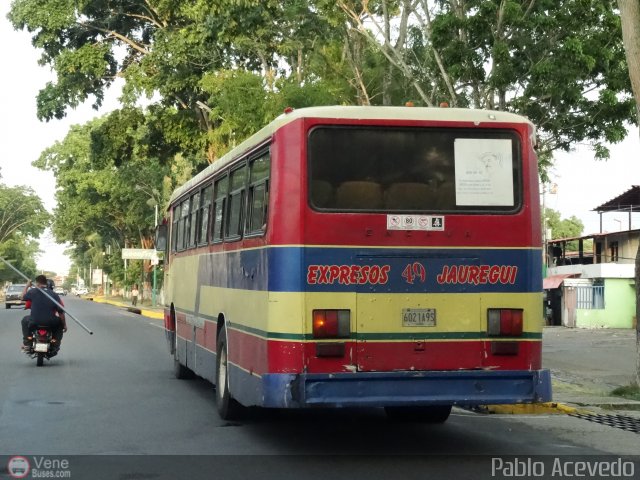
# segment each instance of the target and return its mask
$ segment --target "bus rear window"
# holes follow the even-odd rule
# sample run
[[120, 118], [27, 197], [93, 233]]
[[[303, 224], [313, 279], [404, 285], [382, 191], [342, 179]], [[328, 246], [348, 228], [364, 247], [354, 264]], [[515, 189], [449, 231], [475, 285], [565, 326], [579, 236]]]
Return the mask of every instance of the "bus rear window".
[[521, 200], [521, 159], [519, 138], [513, 131], [489, 129], [465, 129], [328, 126], [313, 128], [308, 137], [309, 200], [312, 207], [319, 210], [339, 211], [476, 212], [513, 212], [520, 208]]

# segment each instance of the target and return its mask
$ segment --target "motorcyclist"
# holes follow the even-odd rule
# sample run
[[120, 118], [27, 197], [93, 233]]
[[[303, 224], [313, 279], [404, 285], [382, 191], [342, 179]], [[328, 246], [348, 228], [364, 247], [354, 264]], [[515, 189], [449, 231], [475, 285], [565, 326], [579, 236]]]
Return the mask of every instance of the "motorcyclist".
[[[31, 341], [30, 334], [33, 328], [37, 326], [47, 326], [51, 328], [53, 340], [57, 344], [56, 352], [62, 340], [63, 332], [67, 331], [66, 319], [63, 310], [50, 299], [52, 298], [61, 305], [61, 299], [53, 290], [48, 288], [48, 281], [44, 275], [40, 275], [35, 278], [37, 288], [31, 289], [31, 281], [28, 282], [23, 292], [23, 300], [31, 305], [31, 315], [22, 319], [23, 341], [23, 350], [29, 351], [31, 347]], [[46, 289], [46, 294], [39, 290]]]

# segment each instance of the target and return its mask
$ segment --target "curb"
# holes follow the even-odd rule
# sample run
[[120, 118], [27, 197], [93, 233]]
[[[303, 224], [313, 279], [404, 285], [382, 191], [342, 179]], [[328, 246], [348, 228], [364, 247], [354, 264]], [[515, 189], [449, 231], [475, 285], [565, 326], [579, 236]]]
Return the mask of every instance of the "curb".
[[522, 404], [488, 405], [482, 408], [486, 413], [495, 414], [512, 414], [516, 415], [527, 414], [531, 415], [550, 414], [560, 414], [567, 415], [583, 413], [594, 413], [587, 410], [580, 409], [556, 402], [546, 402], [542, 403]]
[[102, 297], [94, 297], [93, 300], [98, 303], [108, 304], [119, 307], [124, 308], [128, 311], [132, 313], [136, 313], [149, 318], [160, 319], [164, 319], [164, 313], [146, 309], [142, 308], [133, 307], [123, 303], [106, 299]]

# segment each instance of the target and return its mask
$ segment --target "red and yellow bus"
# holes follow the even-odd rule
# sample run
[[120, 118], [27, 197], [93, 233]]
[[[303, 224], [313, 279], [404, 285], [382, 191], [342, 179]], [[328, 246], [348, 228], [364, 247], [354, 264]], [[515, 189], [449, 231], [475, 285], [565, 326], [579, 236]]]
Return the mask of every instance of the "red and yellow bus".
[[242, 406], [289, 408], [364, 406], [384, 407], [389, 415], [443, 423], [454, 405], [471, 405], [538, 402], [551, 400], [550, 372], [541, 368], [542, 312], [541, 230], [534, 126], [527, 119], [510, 113], [465, 109], [393, 107], [314, 107], [286, 112], [175, 191], [170, 199], [165, 274], [165, 327], [178, 378], [195, 374], [215, 383], [217, 408], [224, 419], [238, 414]]

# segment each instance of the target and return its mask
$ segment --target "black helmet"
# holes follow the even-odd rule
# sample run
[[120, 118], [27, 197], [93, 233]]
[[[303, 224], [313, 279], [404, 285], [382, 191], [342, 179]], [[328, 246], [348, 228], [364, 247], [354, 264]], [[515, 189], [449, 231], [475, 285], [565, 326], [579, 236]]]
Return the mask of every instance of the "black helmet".
[[47, 282], [47, 288], [53, 290], [53, 289], [55, 286], [55, 284], [53, 280], [52, 279], [48, 279]]

